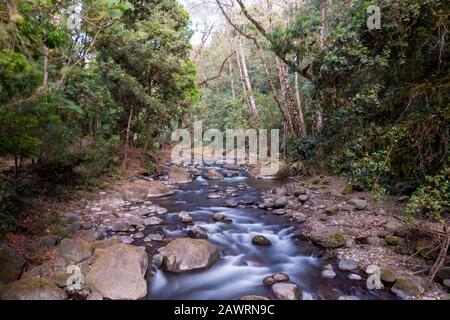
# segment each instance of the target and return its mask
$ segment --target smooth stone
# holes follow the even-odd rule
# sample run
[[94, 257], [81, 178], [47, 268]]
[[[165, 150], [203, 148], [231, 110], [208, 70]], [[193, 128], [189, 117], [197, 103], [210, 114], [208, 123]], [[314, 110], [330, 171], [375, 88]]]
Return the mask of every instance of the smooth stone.
[[348, 204], [352, 206], [357, 210], [364, 210], [367, 206], [367, 201], [363, 199], [352, 199], [348, 201]]
[[142, 298], [147, 295], [147, 283], [144, 278], [148, 265], [148, 257], [144, 248], [125, 244], [115, 244], [105, 249], [96, 250], [96, 258], [90, 268], [86, 278], [86, 284], [93, 292], [97, 292], [106, 298], [116, 300], [134, 300]]
[[66, 238], [61, 241], [59, 248], [59, 252], [62, 257], [69, 263], [78, 263], [87, 259], [92, 256], [93, 251], [87, 242], [81, 240]]
[[208, 236], [205, 230], [198, 226], [194, 226], [187, 231], [188, 236], [194, 239], [207, 239], [208, 237]]
[[216, 193], [211, 193], [207, 195], [207, 199], [218, 199], [223, 197], [219, 194], [217, 193]]
[[59, 238], [60, 237], [49, 235], [45, 236], [43, 236], [40, 240], [40, 245], [46, 247], [54, 247], [58, 244]]
[[209, 180], [222, 180], [224, 179], [223, 175], [216, 171], [217, 170], [209, 169], [207, 172], [202, 175], [203, 178]]
[[189, 271], [206, 269], [216, 262], [219, 258], [219, 252], [216, 246], [215, 246], [206, 240], [200, 239], [180, 238], [172, 241], [164, 247], [159, 250], [163, 257], [162, 266], [166, 271], [177, 273]]
[[65, 212], [63, 216], [64, 218], [68, 223], [78, 222], [81, 220], [80, 215], [74, 212]]
[[130, 244], [134, 242], [135, 240], [131, 237], [127, 236], [123, 236], [121, 239], [122, 243], [126, 244]]
[[396, 275], [392, 270], [381, 268], [381, 280], [386, 283], [395, 283], [396, 279], [397, 281], [397, 277]]
[[0, 244], [0, 287], [5, 284], [18, 279], [21, 275], [25, 265], [26, 261], [22, 256], [18, 254], [5, 244]]
[[142, 240], [145, 242], [157, 241], [159, 242], [163, 240], [162, 236], [158, 233], [154, 233], [156, 234], [149, 234]]
[[324, 210], [324, 213], [329, 216], [332, 216], [337, 214], [338, 212], [338, 207], [334, 206], [330, 207], [329, 207]]
[[273, 207], [276, 208], [284, 208], [287, 204], [287, 198], [284, 196], [280, 196], [282, 197], [279, 197], [275, 199]]
[[159, 225], [163, 223], [164, 221], [163, 219], [156, 217], [149, 217], [144, 219], [144, 225], [148, 226], [151, 225]]
[[191, 182], [192, 180], [190, 173], [183, 168], [176, 166], [172, 166], [169, 171], [168, 180], [169, 183], [172, 183], [183, 184]]
[[357, 296], [353, 296], [349, 295], [350, 296], [340, 296], [339, 295], [338, 300], [360, 300]]
[[293, 219], [298, 223], [303, 223], [307, 221], [307, 217], [302, 213], [300, 212], [296, 212], [292, 214]]
[[219, 213], [215, 213], [213, 216], [213, 220], [217, 222], [223, 221], [225, 218], [225, 216], [224, 215]]
[[248, 301], [253, 300], [253, 301], [260, 300], [271, 300], [268, 298], [263, 296], [253, 295], [245, 295], [247, 296], [243, 296], [238, 299], [241, 300], [250, 300]]
[[160, 207], [156, 209], [156, 213], [159, 215], [165, 214], [169, 211], [165, 208]]
[[284, 209], [276, 209], [272, 211], [274, 214], [278, 215], [282, 215], [286, 214], [287, 211]]
[[298, 200], [303, 204], [308, 201], [310, 197], [308, 196], [310, 195], [306, 195], [307, 194], [303, 195], [299, 195], [298, 197]]
[[276, 282], [282, 282], [289, 281], [289, 279], [290, 279], [288, 275], [284, 273], [276, 273], [272, 275], [272, 276]]
[[182, 223], [189, 224], [194, 222], [194, 219], [189, 215], [190, 214], [184, 211], [182, 211], [178, 214], [178, 218]]
[[316, 244], [326, 248], [337, 248], [345, 246], [346, 242], [342, 231], [336, 227], [322, 227], [312, 232], [310, 237], [312, 241]]
[[94, 292], [90, 294], [89, 294], [86, 299], [87, 300], [103, 300], [103, 296], [100, 293]]
[[353, 280], [358, 281], [362, 280], [362, 277], [360, 275], [356, 274], [350, 274], [348, 277], [349, 280]]
[[238, 202], [236, 200], [232, 199], [228, 200], [227, 200], [225, 204], [228, 207], [232, 207], [230, 208], [236, 207], [238, 206]]
[[330, 270], [324, 269], [326, 270], [322, 270], [321, 275], [322, 278], [328, 279], [332, 279], [336, 277], [336, 273], [332, 270]]
[[294, 283], [284, 282], [278, 282], [274, 284], [273, 284], [271, 288], [271, 290], [276, 299], [281, 300], [301, 300], [302, 298], [302, 291], [298, 285]]
[[412, 299], [421, 295], [424, 291], [424, 284], [423, 280], [419, 277], [415, 276], [409, 277], [402, 277], [398, 278], [390, 290], [394, 293], [399, 297], [403, 299]]
[[345, 259], [341, 259], [339, 262], [338, 266], [340, 270], [347, 271], [352, 271], [358, 268], [358, 262], [357, 262], [353, 260]]
[[2, 300], [65, 300], [68, 298], [66, 292], [57, 286], [49, 280], [44, 278], [31, 278], [27, 279], [23, 279], [16, 281], [10, 283], [6, 285], [3, 291], [1, 296]]
[[270, 240], [264, 236], [260, 235], [255, 235], [252, 239], [252, 244], [260, 246], [271, 246], [272, 244]]

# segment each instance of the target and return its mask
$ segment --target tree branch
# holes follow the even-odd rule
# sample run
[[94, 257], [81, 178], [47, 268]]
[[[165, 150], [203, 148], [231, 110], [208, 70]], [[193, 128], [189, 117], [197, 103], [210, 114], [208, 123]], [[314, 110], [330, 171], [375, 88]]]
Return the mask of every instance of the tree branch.
[[234, 53], [230, 53], [224, 60], [222, 63], [220, 68], [216, 75], [213, 76], [202, 80], [197, 83], [199, 87], [200, 86], [203, 86], [207, 84], [208, 82], [216, 79], [220, 77], [223, 71], [225, 65], [228, 60], [233, 54]]

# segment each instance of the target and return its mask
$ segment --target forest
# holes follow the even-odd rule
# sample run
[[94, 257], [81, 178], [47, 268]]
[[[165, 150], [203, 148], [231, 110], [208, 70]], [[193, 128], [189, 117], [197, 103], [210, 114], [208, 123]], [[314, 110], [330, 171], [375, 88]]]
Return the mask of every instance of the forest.
[[[322, 280], [356, 269], [348, 278], [367, 277], [369, 266], [381, 266], [382, 295], [361, 294], [361, 298], [421, 297], [432, 291], [435, 299], [447, 299], [450, 286], [449, 232], [450, 212], [450, 59], [449, 28], [450, 2], [446, 0], [139, 0], [1, 0], [0, 11], [0, 266], [14, 264], [20, 270], [0, 272], [0, 294], [5, 285], [3, 298], [33, 298], [31, 283], [25, 293], [7, 283], [20, 282], [33, 266], [44, 264], [56, 250], [69, 263], [80, 265], [98, 248], [89, 243], [90, 253], [83, 258], [77, 256], [88, 246], [68, 242], [81, 237], [86, 242], [116, 240], [126, 246], [149, 239], [145, 258], [161, 256], [161, 269], [144, 289], [126, 296], [124, 288], [104, 288], [95, 281], [101, 269], [95, 261], [83, 276], [87, 284], [80, 296], [100, 295], [109, 299], [137, 299], [150, 295], [159, 299], [191, 299], [176, 287], [188, 282], [195, 299], [213, 299], [185, 275], [178, 277], [180, 267], [169, 256], [181, 251], [210, 252], [215, 245], [221, 251], [208, 258], [207, 267], [232, 249], [222, 247], [224, 234], [203, 223], [199, 208], [214, 208], [221, 203], [228, 210], [265, 210], [280, 219], [289, 218], [304, 240], [328, 252], [321, 279], [305, 280], [293, 270], [290, 282], [282, 279], [290, 269], [270, 270], [269, 293], [240, 289], [217, 298], [260, 297], [300, 300], [298, 291], [313, 299], [349, 299], [357, 295]], [[176, 167], [167, 157], [173, 143], [170, 136], [175, 129], [192, 129], [194, 121], [203, 121], [203, 128], [234, 129], [279, 129], [282, 166], [275, 180], [258, 179], [259, 166], [207, 168], [195, 165]], [[208, 203], [201, 202], [179, 208], [176, 200], [193, 201], [177, 191], [196, 183], [195, 188], [206, 188]], [[242, 213], [211, 211], [211, 220], [236, 229]], [[278, 242], [256, 228], [249, 248], [269, 246], [276, 251]], [[190, 244], [180, 249], [171, 227], [184, 230], [189, 239], [209, 239], [214, 244]], [[46, 276], [62, 291], [51, 294], [64, 299], [75, 297], [67, 287], [54, 281], [55, 266]], [[133, 221], [125, 212], [144, 209], [156, 212]], [[258, 189], [258, 200], [252, 198], [241, 180], [231, 180], [249, 176], [265, 186], [246, 180], [248, 190]], [[167, 213], [176, 214], [182, 227], [173, 227]], [[367, 258], [375, 248], [383, 251], [375, 262]], [[324, 286], [340, 292], [338, 296], [318, 290]], [[10, 255], [20, 255], [24, 263], [10, 262]], [[157, 286], [159, 277], [167, 277], [167, 287]], [[119, 192], [125, 204], [110, 200]], [[255, 265], [270, 258], [257, 254]], [[282, 248], [287, 256], [305, 255]], [[157, 199], [140, 199], [143, 191]], [[276, 226], [268, 234], [283, 234]], [[62, 253], [69, 249], [72, 260]], [[261, 223], [280, 225], [270, 220]]]

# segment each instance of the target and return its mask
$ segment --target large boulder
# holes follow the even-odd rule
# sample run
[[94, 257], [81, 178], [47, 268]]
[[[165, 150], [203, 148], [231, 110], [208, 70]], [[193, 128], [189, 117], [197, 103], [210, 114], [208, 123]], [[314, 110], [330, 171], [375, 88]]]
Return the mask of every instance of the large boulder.
[[4, 244], [0, 244], [0, 287], [3, 285], [16, 280], [21, 276], [25, 263], [26, 265], [26, 260], [21, 256], [13, 251], [10, 247]]
[[86, 277], [86, 285], [94, 292], [98, 292], [104, 297], [111, 299], [135, 300], [147, 296], [147, 284], [144, 278], [148, 265], [148, 257], [143, 247], [132, 246], [125, 244], [115, 244], [105, 249], [97, 249], [95, 253], [96, 258], [89, 271]]
[[412, 299], [420, 295], [424, 292], [424, 283], [421, 277], [413, 276], [409, 277], [402, 277], [398, 278], [390, 290], [394, 293], [399, 297], [403, 299]]
[[312, 232], [310, 236], [311, 240], [316, 244], [326, 248], [337, 248], [345, 246], [346, 242], [343, 233], [339, 228], [335, 227], [322, 227]]
[[91, 246], [87, 242], [76, 239], [66, 238], [61, 241], [59, 248], [59, 252], [62, 257], [69, 263], [74, 263], [76, 264], [85, 260], [92, 256], [93, 250]]
[[181, 238], [174, 240], [164, 247], [159, 250], [163, 257], [162, 265], [165, 270], [176, 273], [195, 270], [205, 269], [209, 267], [219, 259], [219, 251], [215, 246], [206, 240], [200, 239]]
[[65, 291], [59, 288], [53, 283], [47, 279], [43, 278], [30, 278], [28, 279], [23, 279], [16, 281], [12, 282], [5, 286], [2, 295], [2, 300], [63, 300], [67, 299], [67, 295]]
[[209, 180], [222, 180], [224, 179], [223, 175], [216, 171], [217, 170], [209, 169], [207, 172], [202, 175], [203, 178]]
[[135, 181], [124, 186], [122, 195], [124, 199], [133, 202], [142, 202], [148, 199], [148, 198], [157, 197], [173, 194], [173, 190], [168, 186], [159, 181], [150, 181], [139, 179]]
[[189, 173], [189, 172], [182, 168], [177, 166], [172, 166], [170, 169], [168, 177], [168, 181], [171, 183], [176, 183], [181, 184], [188, 183], [192, 181], [192, 179]]

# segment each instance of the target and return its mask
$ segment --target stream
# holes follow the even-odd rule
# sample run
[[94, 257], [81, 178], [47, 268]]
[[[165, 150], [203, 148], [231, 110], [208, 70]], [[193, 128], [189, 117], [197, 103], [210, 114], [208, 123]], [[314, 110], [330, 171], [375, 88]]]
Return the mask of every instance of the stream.
[[[164, 236], [173, 238], [186, 237], [188, 227], [179, 221], [178, 216], [179, 211], [187, 211], [194, 219], [196, 224], [206, 231], [210, 242], [217, 246], [221, 253], [220, 259], [207, 270], [176, 274], [157, 269], [149, 281], [148, 299], [180, 299], [199, 300], [222, 299], [237, 299], [245, 295], [260, 295], [273, 298], [269, 289], [262, 284], [263, 277], [282, 272], [290, 276], [290, 281], [298, 284], [303, 291], [303, 300], [320, 299], [336, 299], [340, 296], [356, 296], [360, 299], [393, 299], [392, 295], [386, 291], [371, 291], [366, 288], [366, 275], [361, 271], [357, 271], [364, 279], [360, 281], [348, 280], [349, 273], [340, 271], [335, 260], [322, 258], [322, 250], [308, 242], [299, 238], [299, 226], [295, 227], [288, 223], [285, 218], [260, 209], [255, 205], [239, 206], [235, 208], [229, 208], [223, 205], [230, 197], [219, 199], [207, 199], [207, 195], [213, 192], [211, 185], [218, 185], [221, 191], [245, 183], [251, 188], [237, 190], [234, 199], [259, 201], [261, 193], [277, 186], [284, 185], [283, 181], [254, 179], [247, 176], [245, 171], [239, 171], [239, 176], [217, 181], [208, 181], [209, 187], [200, 175], [192, 183], [181, 185], [174, 195], [159, 198], [155, 202], [169, 210], [165, 218]], [[252, 237], [257, 234], [266, 236], [273, 244], [269, 247], [254, 246], [251, 241]], [[333, 279], [325, 279], [320, 276], [323, 265], [332, 263], [337, 276]], [[211, 217], [216, 213], [221, 213], [232, 219], [232, 223], [216, 222]], [[209, 167], [220, 172], [225, 171], [220, 167]]]

